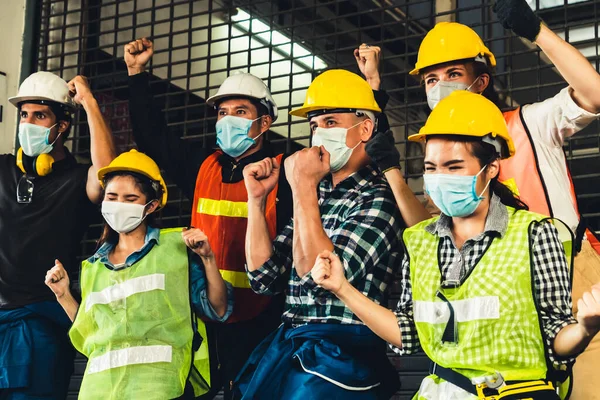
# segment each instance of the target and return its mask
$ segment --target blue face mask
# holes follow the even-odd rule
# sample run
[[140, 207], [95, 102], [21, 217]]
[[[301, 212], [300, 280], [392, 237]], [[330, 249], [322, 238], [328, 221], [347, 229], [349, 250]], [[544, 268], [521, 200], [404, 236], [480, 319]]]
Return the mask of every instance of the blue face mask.
[[216, 125], [217, 141], [217, 145], [228, 155], [235, 158], [240, 156], [256, 143], [255, 140], [262, 135], [262, 133], [255, 138], [250, 138], [248, 135], [253, 122], [259, 119], [251, 120], [245, 118], [228, 115], [217, 121]]
[[20, 123], [18, 131], [19, 141], [24, 152], [27, 156], [34, 157], [38, 156], [41, 154], [46, 154], [51, 152], [56, 141], [60, 136], [61, 132], [52, 143], [49, 143], [49, 137], [51, 133], [51, 129], [58, 124], [55, 124], [49, 128], [29, 123]]
[[424, 174], [425, 190], [437, 207], [446, 215], [450, 217], [465, 217], [471, 215], [476, 209], [484, 198], [483, 195], [490, 184], [490, 180], [480, 195], [476, 194], [476, 186], [477, 178], [485, 168], [485, 165], [476, 176], [469, 176], [450, 174]]

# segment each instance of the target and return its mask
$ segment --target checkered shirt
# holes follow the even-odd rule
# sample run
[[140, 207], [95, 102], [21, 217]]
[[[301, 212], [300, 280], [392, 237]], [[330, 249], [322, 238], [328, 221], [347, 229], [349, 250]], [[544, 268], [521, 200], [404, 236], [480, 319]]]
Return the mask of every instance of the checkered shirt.
[[[383, 303], [385, 290], [400, 266], [400, 246], [401, 218], [391, 190], [380, 172], [368, 165], [347, 178], [334, 187], [330, 176], [321, 181], [318, 190], [318, 199], [323, 229], [333, 244], [335, 252], [343, 262], [348, 281], [362, 293], [376, 303]], [[318, 323], [363, 324], [336, 296], [315, 284], [309, 271], [304, 277], [299, 277], [293, 265], [292, 251], [293, 221], [275, 238], [272, 257], [258, 269], [248, 273], [252, 289], [259, 294], [274, 294], [286, 291], [286, 305], [282, 320], [295, 325]]]

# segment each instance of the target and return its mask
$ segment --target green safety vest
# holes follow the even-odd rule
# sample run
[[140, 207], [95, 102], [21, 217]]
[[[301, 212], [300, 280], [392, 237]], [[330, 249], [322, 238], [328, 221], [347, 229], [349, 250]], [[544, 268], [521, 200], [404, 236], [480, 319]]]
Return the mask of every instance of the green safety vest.
[[[513, 208], [507, 207], [509, 215], [508, 227], [503, 239], [495, 239], [476, 266], [457, 288], [442, 288], [441, 275], [436, 255], [440, 238], [429, 233], [424, 228], [435, 220], [427, 220], [404, 231], [404, 240], [410, 259], [410, 276], [413, 294], [414, 319], [421, 346], [431, 360], [444, 367], [453, 369], [470, 379], [492, 375], [499, 371], [506, 381], [518, 381], [542, 379], [547, 376], [547, 363], [543, 339], [532, 287], [529, 236], [529, 228], [532, 223], [544, 220], [543, 216], [524, 211], [514, 212]], [[435, 376], [429, 376], [429, 383], [441, 384], [440, 379]], [[452, 314], [456, 323], [453, 329], [447, 326]], [[456, 341], [448, 339], [448, 333], [457, 332]]]
[[[181, 396], [189, 378], [193, 385], [196, 396], [206, 393], [209, 388], [209, 375], [208, 352], [204, 324], [194, 316], [190, 298], [189, 264], [186, 246], [181, 237], [181, 228], [161, 230], [159, 242], [140, 260], [132, 266], [119, 270], [110, 270], [99, 259], [92, 263], [86, 261], [82, 262], [81, 277], [82, 301], [69, 335], [75, 348], [89, 359], [87, 364], [80, 391], [80, 399], [171, 399]], [[195, 354], [192, 347], [196, 331], [203, 337], [201, 346]]]

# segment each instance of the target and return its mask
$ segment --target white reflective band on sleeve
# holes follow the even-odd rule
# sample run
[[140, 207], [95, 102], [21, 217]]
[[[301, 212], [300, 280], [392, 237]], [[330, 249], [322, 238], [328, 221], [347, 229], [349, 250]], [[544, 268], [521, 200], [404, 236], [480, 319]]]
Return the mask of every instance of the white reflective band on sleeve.
[[88, 295], [85, 300], [86, 304], [86, 313], [93, 306], [97, 304], [108, 304], [115, 301], [124, 299], [134, 294], [156, 290], [165, 290], [165, 274], [152, 274], [150, 275], [134, 278], [126, 281], [106, 288], [99, 292], [94, 292]]
[[129, 365], [140, 364], [146, 364], [162, 362], [171, 362], [172, 358], [172, 346], [166, 346], [156, 345], [154, 346], [145, 346], [131, 347], [118, 350], [110, 351], [103, 355], [89, 360], [86, 373], [91, 374], [101, 372], [110, 369]]
[[425, 377], [420, 386], [417, 398], [422, 398], [430, 400], [470, 400], [477, 399], [477, 397], [457, 386], [449, 382], [443, 381], [438, 384], [430, 377]]
[[[497, 296], [485, 296], [461, 300], [451, 301], [455, 316], [458, 322], [463, 322], [486, 319], [499, 319], [499, 314], [500, 310], [499, 299]], [[414, 321], [433, 324], [438, 324], [445, 323], [449, 320], [450, 312], [448, 305], [444, 302], [440, 301], [435, 302], [421, 301], [414, 301]]]

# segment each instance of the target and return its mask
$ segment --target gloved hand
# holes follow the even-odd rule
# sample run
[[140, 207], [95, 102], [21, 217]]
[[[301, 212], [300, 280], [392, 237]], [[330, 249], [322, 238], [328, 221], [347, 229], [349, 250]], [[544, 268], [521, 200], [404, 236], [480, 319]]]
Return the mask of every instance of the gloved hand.
[[517, 35], [525, 38], [534, 43], [541, 29], [541, 19], [534, 13], [525, 0], [497, 0], [493, 6], [493, 10], [497, 15], [499, 21], [505, 29], [511, 30]]
[[365, 149], [370, 158], [374, 161], [382, 172], [395, 167], [400, 169], [400, 155], [396, 147], [392, 131], [390, 129], [384, 133], [376, 133], [366, 144]]

